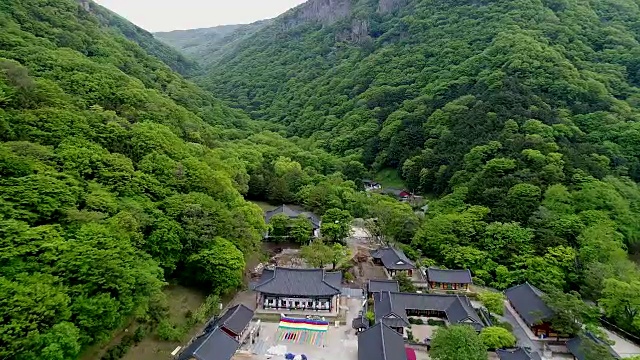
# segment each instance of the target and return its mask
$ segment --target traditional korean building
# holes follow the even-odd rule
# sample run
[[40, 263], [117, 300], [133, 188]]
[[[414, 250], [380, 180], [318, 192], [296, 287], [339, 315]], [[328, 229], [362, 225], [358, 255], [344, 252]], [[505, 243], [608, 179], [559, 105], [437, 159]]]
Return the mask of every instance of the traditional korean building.
[[383, 323], [377, 323], [377, 324], [359, 334], [358, 337], [358, 360], [408, 360], [403, 337], [397, 332]]
[[500, 360], [542, 360], [541, 356], [537, 352], [533, 352], [524, 348], [516, 348], [518, 349], [510, 350], [500, 349], [496, 350], [496, 354]]
[[437, 290], [455, 290], [468, 291], [470, 286], [472, 283], [472, 277], [470, 272], [468, 269], [460, 270], [454, 270], [431, 268], [427, 268], [426, 274], [430, 289]]
[[369, 280], [367, 284], [367, 294], [369, 298], [372, 298], [374, 293], [377, 293], [385, 291], [388, 292], [400, 292], [399, 285], [398, 281], [394, 280]]
[[587, 360], [587, 358], [584, 344], [587, 339], [593, 342], [595, 346], [600, 346], [605, 348], [614, 359], [621, 359], [620, 355], [614, 351], [612, 347], [607, 343], [603, 341], [590, 332], [584, 334], [571, 339], [567, 343], [567, 348], [572, 355], [574, 360]]
[[532, 331], [536, 336], [543, 337], [557, 337], [560, 335], [553, 330], [549, 321], [554, 314], [552, 310], [547, 306], [543, 299], [544, 293], [540, 290], [527, 282], [523, 284], [515, 286], [506, 290], [505, 295], [511, 306], [515, 310], [519, 316]]
[[[321, 225], [321, 221], [319, 217], [314, 214], [310, 212], [301, 211], [297, 210], [291, 207], [284, 204], [273, 210], [265, 212], [265, 223], [269, 223], [272, 217], [279, 214], [283, 214], [290, 218], [290, 219], [294, 219], [301, 215], [308, 219], [311, 223], [314, 237], [319, 237], [320, 235], [319, 229]], [[270, 237], [268, 231], [265, 235], [266, 238]]]
[[389, 188], [385, 188], [381, 190], [383, 193], [394, 197], [400, 201], [407, 201], [412, 195], [412, 193], [408, 191], [399, 189]]
[[442, 318], [452, 324], [463, 324], [470, 325], [479, 332], [484, 326], [483, 322], [471, 304], [470, 300], [465, 295], [435, 294], [399, 293], [389, 292], [379, 292], [373, 294], [374, 302], [373, 308], [375, 316], [376, 323], [381, 322], [397, 331], [401, 334], [405, 334], [405, 329], [410, 326], [408, 316], [433, 317]]
[[204, 331], [195, 338], [178, 356], [178, 360], [228, 360], [232, 358], [239, 347], [247, 337], [248, 329], [254, 314], [252, 310], [243, 305], [238, 305], [229, 309], [220, 317], [216, 317], [210, 320], [206, 326]]
[[322, 269], [298, 269], [277, 267], [273, 269], [265, 269], [260, 279], [253, 287], [257, 294], [257, 308], [278, 310], [282, 309], [291, 310], [305, 310], [315, 312], [336, 312], [339, 305], [339, 296], [341, 292], [342, 272], [329, 272]]
[[376, 181], [365, 179], [362, 180], [362, 181], [365, 191], [379, 190], [383, 187], [378, 183]]
[[378, 249], [370, 252], [375, 264], [384, 266], [390, 276], [394, 276], [399, 273], [405, 273], [408, 277], [412, 277], [413, 273], [416, 269], [415, 264], [408, 259], [404, 253], [404, 252], [393, 247], [382, 247]]

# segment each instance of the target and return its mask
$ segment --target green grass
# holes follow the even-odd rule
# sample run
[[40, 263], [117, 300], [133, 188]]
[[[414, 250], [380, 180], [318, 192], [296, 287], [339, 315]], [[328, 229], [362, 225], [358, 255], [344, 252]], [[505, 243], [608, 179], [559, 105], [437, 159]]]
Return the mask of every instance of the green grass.
[[388, 168], [381, 170], [375, 174], [374, 179], [384, 187], [402, 189], [404, 189], [406, 186], [396, 169]]

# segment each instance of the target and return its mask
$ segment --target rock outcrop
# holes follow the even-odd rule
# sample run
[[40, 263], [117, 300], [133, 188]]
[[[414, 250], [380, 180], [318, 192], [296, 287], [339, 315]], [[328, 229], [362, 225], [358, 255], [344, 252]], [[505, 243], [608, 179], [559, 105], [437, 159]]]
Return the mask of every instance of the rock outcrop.
[[392, 12], [400, 8], [408, 3], [408, 0], [379, 0], [378, 8], [377, 11], [382, 14]]

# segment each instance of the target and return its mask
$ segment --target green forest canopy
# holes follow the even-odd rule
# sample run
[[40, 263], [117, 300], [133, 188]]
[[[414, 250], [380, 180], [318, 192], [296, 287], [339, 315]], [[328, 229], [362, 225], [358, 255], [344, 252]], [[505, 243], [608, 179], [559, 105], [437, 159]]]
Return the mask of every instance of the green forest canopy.
[[[282, 138], [278, 126], [251, 121], [242, 111], [233, 110], [183, 78], [134, 42], [121, 35], [122, 28], [107, 27], [103, 18], [72, 0], [0, 2], [0, 165], [0, 310], [5, 315], [0, 323], [0, 358], [25, 359], [73, 359], [86, 347], [106, 338], [131, 315], [154, 322], [165, 316], [162, 289], [167, 278], [209, 289], [221, 295], [241, 286], [246, 258], [257, 249], [266, 228], [260, 208], [244, 200], [246, 194], [277, 201], [295, 201], [298, 192], [315, 193], [317, 184], [333, 184], [332, 206], [342, 206], [342, 193], [357, 196], [355, 182], [343, 180], [338, 171], [348, 168], [348, 161]], [[329, 207], [329, 203], [316, 195], [312, 208]], [[350, 167], [352, 179], [360, 179], [362, 167]]]
[[[6, 316], [0, 324], [0, 357], [23, 359], [74, 359], [85, 347], [105, 339], [132, 315], [155, 322], [164, 316], [162, 288], [168, 278], [223, 294], [240, 287], [246, 260], [259, 246], [266, 226], [260, 209], [243, 198], [300, 204], [320, 215], [346, 209], [354, 217], [377, 218], [366, 225], [375, 236], [398, 243], [410, 256], [443, 266], [471, 268], [476, 281], [500, 289], [525, 281], [566, 291], [578, 290], [584, 298], [598, 301], [608, 318], [629, 331], [640, 333], [640, 296], [637, 267], [627, 257], [638, 250], [640, 209], [637, 87], [638, 7], [628, 0], [516, 2], [512, 1], [470, 2], [411, 1], [395, 12], [378, 14], [372, 1], [359, 1], [349, 17], [332, 24], [305, 22], [287, 29], [271, 25], [235, 46], [218, 67], [197, 80], [218, 97], [183, 79], [175, 70], [189, 75], [196, 67], [125, 20], [90, 3], [68, 0], [0, 1], [0, 241], [0, 294], [0, 310]], [[434, 196], [423, 219], [412, 208], [389, 197], [362, 193], [359, 180], [386, 166], [396, 168], [409, 187]], [[354, 18], [367, 21], [366, 33], [349, 37]]]
[[477, 281], [500, 289], [525, 281], [555, 286], [565, 291], [579, 290], [584, 297], [600, 302], [608, 317], [626, 329], [640, 334], [640, 297], [623, 300], [637, 285], [638, 271], [627, 255], [640, 250], [640, 108], [640, 44], [640, 8], [634, 0], [443, 1], [439, 0], [413, 0], [392, 2], [398, 7], [384, 12], [376, 0], [353, 1], [350, 12], [340, 15], [338, 9], [329, 22], [319, 10], [314, 21], [312, 11], [292, 10], [235, 47], [234, 51], [207, 68], [207, 74], [195, 80], [238, 109], [246, 110], [252, 117], [284, 125], [289, 135], [303, 137], [334, 154], [352, 156], [374, 171], [394, 167], [409, 187], [439, 199], [431, 203], [421, 226], [404, 226], [406, 251], [419, 251], [436, 265], [471, 268]]

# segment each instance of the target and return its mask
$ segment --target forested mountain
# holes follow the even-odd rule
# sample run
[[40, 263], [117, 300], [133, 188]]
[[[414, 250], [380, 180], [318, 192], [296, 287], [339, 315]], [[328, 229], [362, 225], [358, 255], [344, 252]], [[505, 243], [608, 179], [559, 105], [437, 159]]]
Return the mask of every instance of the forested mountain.
[[[378, 219], [366, 223], [373, 235], [394, 242], [425, 265], [470, 268], [477, 283], [500, 289], [525, 281], [596, 300], [608, 318], [627, 330], [640, 334], [640, 274], [629, 256], [640, 244], [640, 113], [639, 6], [632, 0], [459, 1], [413, 0], [311, 0], [213, 55], [207, 76], [197, 78], [211, 93], [183, 79], [175, 70], [190, 74], [194, 67], [139, 28], [85, 0], [0, 0], [0, 295], [0, 359], [74, 359], [85, 347], [108, 338], [112, 331], [132, 318], [152, 324], [167, 318], [162, 289], [167, 279], [208, 289], [214, 294], [224, 294], [241, 287], [246, 258], [256, 251], [266, 227], [260, 208], [244, 200], [244, 196], [279, 203], [297, 202], [315, 213]], [[359, 191], [358, 182], [368, 173], [368, 169], [396, 168], [410, 187], [431, 196], [423, 219], [407, 204]], [[584, 321], [578, 311], [566, 310], [565, 327]]]
[[[612, 160], [607, 170], [624, 172], [638, 181], [640, 173], [637, 157], [639, 150], [629, 136], [637, 130], [633, 122], [639, 84], [638, 5], [632, 0], [558, 1], [441, 1], [437, 0], [389, 1], [368, 0], [331, 2], [330, 7], [323, 7], [324, 2], [313, 0], [282, 16], [239, 46], [239, 51], [226, 57], [210, 68], [210, 76], [202, 82], [216, 94], [259, 118], [279, 122], [288, 126], [290, 134], [309, 137], [336, 153], [361, 152], [367, 164], [376, 167], [393, 166], [401, 169], [407, 159], [413, 159], [412, 173], [424, 170], [421, 184], [416, 173], [409, 177], [411, 188], [443, 193], [454, 173], [462, 169], [464, 155], [472, 148], [498, 139], [509, 119], [515, 121], [522, 135], [532, 132], [524, 127], [527, 121], [538, 121], [555, 129], [568, 128], [562, 135], [570, 146], [560, 146], [570, 167], [594, 170], [599, 162], [595, 156], [605, 156]], [[616, 146], [605, 146], [603, 136]], [[614, 127], [617, 135], [609, 134]]]
[[329, 1], [312, 0], [284, 14], [236, 47], [236, 51], [221, 58], [198, 81], [227, 102], [250, 113], [255, 118], [286, 125], [289, 135], [305, 137], [333, 153], [357, 156], [371, 169], [396, 168], [411, 189], [441, 198], [430, 203], [424, 222], [409, 244], [436, 265], [470, 268], [479, 282], [500, 289], [525, 281], [579, 293], [600, 303], [608, 317], [626, 329], [640, 334], [640, 296], [625, 300], [639, 286], [637, 268], [628, 258], [628, 252], [636, 253], [640, 240], [640, 88], [640, 6], [634, 0], [448, 0], [347, 0]]
[[198, 68], [197, 63], [193, 60], [189, 59], [173, 48], [155, 40], [153, 34], [133, 24], [120, 16], [101, 6], [89, 0], [76, 0], [85, 10], [93, 14], [100, 21], [101, 25], [112, 29], [123, 35], [130, 40], [135, 42], [149, 54], [158, 58], [170, 67], [175, 71], [183, 75], [194, 74]]
[[203, 64], [207, 64], [214, 63], [225, 54], [231, 52], [243, 39], [247, 38], [271, 22], [271, 20], [264, 20], [249, 24], [226, 25], [209, 28], [182, 30], [178, 30], [167, 32], [160, 32], [154, 33], [155, 37], [177, 49], [192, 59], [199, 61]]
[[[75, 359], [84, 347], [108, 338], [114, 330], [134, 315], [138, 321], [156, 323], [167, 316], [162, 288], [168, 278], [222, 295], [241, 286], [246, 259], [258, 246], [266, 228], [260, 208], [242, 199], [248, 193], [276, 201], [290, 200], [303, 186], [308, 194], [323, 182], [339, 188], [341, 194], [356, 194], [354, 182], [344, 182], [339, 174], [323, 176], [345, 168], [349, 163], [321, 151], [301, 147], [264, 128], [277, 131], [279, 127], [253, 121], [240, 111], [230, 108], [175, 73], [167, 65], [105, 23], [93, 6], [71, 0], [2, 0], [0, 4], [0, 223], [0, 359]], [[146, 49], [162, 49], [162, 45], [149, 38]], [[341, 203], [337, 195], [332, 204]]]

